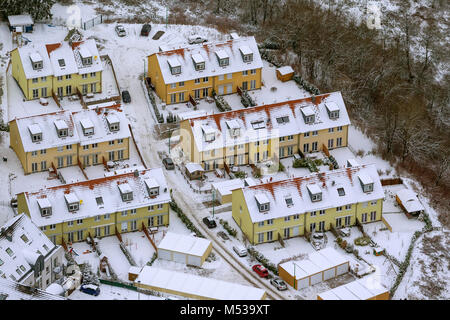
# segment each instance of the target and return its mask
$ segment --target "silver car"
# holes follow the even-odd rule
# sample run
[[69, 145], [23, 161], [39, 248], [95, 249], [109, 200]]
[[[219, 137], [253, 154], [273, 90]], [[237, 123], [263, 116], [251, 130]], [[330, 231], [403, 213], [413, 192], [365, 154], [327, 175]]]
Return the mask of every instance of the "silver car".
[[275, 278], [270, 280], [270, 283], [275, 286], [278, 290], [283, 291], [283, 290], [287, 290], [287, 286], [285, 282], [282, 280], [278, 278]]
[[124, 27], [121, 25], [117, 25], [115, 28], [115, 30], [117, 34], [119, 37], [123, 37], [126, 36], [126, 32]]

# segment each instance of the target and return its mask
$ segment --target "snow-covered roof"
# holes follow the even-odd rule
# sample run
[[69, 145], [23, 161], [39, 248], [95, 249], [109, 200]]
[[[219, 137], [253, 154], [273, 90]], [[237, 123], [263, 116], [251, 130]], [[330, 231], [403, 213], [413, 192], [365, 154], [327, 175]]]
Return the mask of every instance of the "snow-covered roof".
[[424, 207], [419, 200], [417, 194], [413, 191], [409, 189], [403, 189], [399, 191], [396, 194], [403, 206], [409, 213], [414, 212], [421, 211], [425, 209]]
[[202, 166], [200, 164], [196, 163], [186, 163], [185, 166], [189, 173], [193, 173], [197, 171], [199, 171], [203, 172], [204, 170]]
[[68, 300], [60, 295], [53, 294], [39, 289], [26, 286], [10, 280], [4, 279], [0, 277], [0, 296], [4, 296], [4, 300]]
[[66, 42], [61, 42], [63, 43], [51, 44], [46, 45], [47, 50], [53, 70], [53, 76], [61, 76], [78, 73], [78, 69], [72, 49]]
[[262, 204], [269, 203], [270, 201], [268, 197], [263, 193], [256, 193], [254, 197], [255, 197], [256, 201], [260, 204]]
[[160, 290], [172, 292], [178, 295], [187, 296], [192, 296], [201, 297], [205, 299], [230, 300], [259, 300], [264, 299], [266, 294], [264, 290], [258, 288], [206, 277], [202, 277], [195, 275], [147, 266], [145, 266], [135, 281], [135, 283], [154, 288], [156, 290]]
[[332, 102], [325, 104], [327, 109], [328, 109], [329, 112], [338, 111], [339, 111], [339, 107], [336, 103]]
[[351, 159], [347, 159], [347, 166], [351, 167], [356, 166], [360, 165], [359, 164], [357, 160], [353, 158]]
[[[78, 132], [80, 146], [83, 145], [119, 139], [129, 138], [131, 135], [129, 128], [129, 121], [124, 112], [106, 108], [101, 108], [98, 114], [95, 110], [84, 110], [73, 112], [73, 116], [75, 127]], [[115, 131], [111, 131], [109, 128], [108, 121], [112, 121], [109, 123], [119, 123], [119, 130]], [[90, 135], [84, 136], [83, 127], [86, 128], [94, 127], [94, 133]]]
[[378, 282], [373, 276], [369, 276], [346, 284], [324, 292], [317, 295], [324, 300], [367, 300], [374, 297], [389, 291]]
[[240, 52], [244, 55], [248, 55], [253, 53], [253, 51], [248, 47], [250, 46], [244, 45], [239, 47]]
[[[23, 67], [26, 79], [30, 79], [49, 76], [53, 75], [53, 71], [47, 51], [45, 45], [37, 44], [30, 44], [23, 46], [14, 50], [18, 50], [19, 56], [22, 62], [22, 67]], [[42, 61], [42, 69], [33, 69], [32, 60], [37, 61]]]
[[[375, 164], [369, 164], [356, 167], [337, 169], [332, 171], [320, 173], [314, 173], [306, 176], [252, 186], [242, 188], [243, 193], [250, 216], [253, 223], [275, 218], [280, 218], [296, 214], [302, 214], [313, 211], [326, 209], [351, 204], [376, 200], [384, 198], [384, 193]], [[358, 174], [363, 173], [372, 178], [374, 185], [373, 192], [369, 193], [364, 192], [358, 180]], [[313, 202], [308, 194], [307, 187], [313, 184], [319, 185], [322, 193], [322, 200]], [[270, 203], [270, 209], [267, 213], [261, 214], [255, 200], [256, 196], [260, 197], [264, 195]], [[289, 207], [285, 200], [286, 194], [290, 194], [293, 204]], [[346, 193], [340, 197], [338, 190], [339, 188], [343, 188]]]
[[8, 16], [8, 21], [10, 26], [16, 26], [33, 25], [34, 23], [33, 19], [32, 19], [31, 15], [25, 14], [23, 15], [14, 15]]
[[365, 185], [373, 183], [373, 181], [371, 177], [363, 173], [359, 173], [361, 174], [358, 174], [359, 180], [360, 178], [361, 183]]
[[[94, 39], [88, 39], [83, 41], [72, 44], [75, 60], [77, 64], [79, 74], [84, 74], [94, 72], [98, 72], [103, 70], [103, 68], [98, 50], [96, 43]], [[83, 65], [81, 57], [92, 57], [92, 64], [88, 65]]]
[[195, 237], [171, 232], [167, 232], [165, 236], [161, 241], [158, 246], [158, 250], [166, 250], [171, 251], [197, 256], [203, 256], [210, 245], [211, 241], [203, 238]]
[[216, 53], [216, 54], [219, 59], [224, 59], [229, 58], [229, 56], [226, 52], [226, 51], [221, 49], [214, 52]]
[[200, 63], [205, 62], [205, 60], [201, 54], [199, 53], [195, 53], [197, 54], [194, 54], [193, 53], [192, 58], [195, 63]]
[[73, 203], [78, 203], [79, 201], [78, 197], [73, 193], [69, 193], [64, 195], [66, 202], [70, 204]]
[[304, 116], [311, 116], [315, 114], [313, 108], [310, 106], [305, 106], [300, 108]]
[[275, 69], [282, 75], [284, 75], [294, 73], [294, 71], [291, 66], [285, 66]]
[[307, 187], [311, 194], [317, 194], [322, 192], [320, 188], [317, 184], [308, 184]]
[[[203, 151], [238, 145], [262, 140], [288, 136], [318, 130], [322, 130], [334, 127], [350, 125], [350, 120], [340, 91], [316, 96], [314, 104], [311, 97], [310, 97], [267, 105], [262, 105], [255, 107], [225, 112], [188, 119], [190, 126], [193, 132], [194, 140], [199, 151]], [[330, 119], [324, 103], [333, 102], [340, 106], [340, 116], [336, 119]], [[303, 106], [307, 106], [315, 114], [314, 122], [306, 124], [300, 109]], [[240, 129], [240, 134], [236, 137], [232, 136], [228, 129], [226, 122], [234, 119], [236, 124]], [[205, 141], [202, 134], [206, 130], [210, 132], [216, 131], [216, 138], [210, 142]], [[284, 117], [287, 121], [278, 122], [277, 118]]]
[[59, 119], [54, 121], [55, 128], [59, 130], [68, 129], [68, 127], [67, 123], [63, 120], [61, 119]]
[[159, 187], [159, 184], [155, 179], [151, 178], [146, 178], [148, 179], [144, 179], [144, 181], [147, 187], [150, 189]]
[[[233, 39], [222, 42], [199, 44], [193, 45], [183, 48], [163, 51], [155, 53], [162, 73], [163, 80], [167, 84], [191, 80], [203, 77], [220, 75], [254, 69], [262, 68], [263, 64], [254, 37], [244, 37], [237, 39]], [[192, 59], [201, 59], [205, 60], [205, 69], [196, 71]], [[240, 49], [242, 49], [246, 52], [253, 53], [253, 60], [250, 62], [243, 61]], [[221, 57], [229, 56], [229, 64], [226, 66], [220, 66], [217, 51]], [[181, 73], [177, 74], [172, 74], [169, 67], [181, 66]]]
[[[20, 282], [28, 277], [33, 270], [32, 267], [36, 262], [37, 258], [41, 255], [45, 258], [52, 254], [57, 247], [54, 245], [42, 231], [33, 224], [29, 217], [24, 214], [21, 214], [9, 220], [1, 227], [0, 236], [0, 260], [4, 263], [0, 263], [0, 279], [3, 274], [9, 279]], [[12, 251], [11, 255], [7, 253], [8, 248]], [[11, 235], [11, 241], [7, 239]]]
[[[101, 178], [42, 189], [36, 192], [24, 192], [32, 221], [39, 227], [63, 222], [92, 217], [100, 215], [165, 203], [170, 202], [170, 195], [167, 188], [167, 184], [161, 167], [139, 171], [137, 178], [133, 172]], [[68, 193], [74, 194], [80, 201], [79, 210], [74, 213], [68, 211], [64, 197]], [[158, 196], [151, 198], [146, 189], [144, 179], [153, 178], [160, 185], [160, 191]], [[46, 196], [52, 207], [52, 215], [42, 218], [39, 208], [37, 199], [41, 199]], [[126, 202], [123, 201], [119, 190], [118, 185], [122, 186], [127, 183], [133, 192], [133, 199]], [[103, 201], [103, 205], [99, 206], [96, 199], [101, 197]]]
[[[23, 146], [25, 152], [28, 152], [68, 145], [78, 143], [79, 139], [77, 130], [74, 130], [74, 124], [72, 114], [70, 111], [60, 111], [51, 113], [38, 115], [15, 119]], [[62, 125], [64, 121], [68, 129], [68, 136], [60, 138], [55, 127], [56, 122], [57, 124]], [[42, 133], [42, 140], [38, 142], [33, 142], [30, 134]]]
[[207, 112], [204, 110], [192, 110], [194, 111], [189, 111], [181, 112], [176, 114], [177, 117], [180, 121], [184, 120], [198, 117], [207, 115]]
[[296, 281], [329, 269], [350, 262], [347, 258], [334, 249], [329, 247], [328, 247], [316, 252], [314, 252], [309, 254], [307, 258], [302, 260], [296, 261], [290, 261], [280, 264], [279, 266], [292, 276], [295, 274]]
[[240, 179], [233, 179], [229, 180], [216, 182], [212, 184], [212, 188], [218, 191], [222, 196], [231, 194], [232, 190], [244, 187], [244, 181]]

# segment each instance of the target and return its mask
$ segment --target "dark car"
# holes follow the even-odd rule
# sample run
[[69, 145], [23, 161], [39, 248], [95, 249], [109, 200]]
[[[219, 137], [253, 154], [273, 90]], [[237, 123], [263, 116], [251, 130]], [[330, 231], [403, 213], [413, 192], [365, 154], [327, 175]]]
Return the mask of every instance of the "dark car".
[[211, 229], [211, 228], [215, 228], [217, 225], [215, 221], [214, 221], [212, 217], [206, 217], [202, 219], [204, 220], [203, 221], [207, 227]]
[[174, 164], [171, 158], [164, 158], [162, 161], [164, 165], [167, 170], [174, 170]]
[[229, 239], [228, 235], [224, 232], [222, 231], [220, 231], [216, 234], [219, 236], [224, 240], [229, 240]]
[[99, 286], [92, 284], [83, 284], [85, 285], [81, 285], [80, 290], [81, 291], [87, 294], [88, 294], [92, 295], [97, 296], [100, 294], [100, 290]]
[[127, 90], [123, 90], [125, 91], [122, 91], [122, 99], [124, 103], [130, 103], [131, 101], [131, 97], [128, 91]]
[[150, 24], [144, 24], [141, 30], [141, 34], [139, 35], [144, 36], [146, 36], [146, 38], [149, 34], [151, 30], [151, 28]]
[[256, 272], [259, 276], [264, 278], [268, 277], [268, 270], [263, 266], [259, 264], [252, 266], [252, 270]]

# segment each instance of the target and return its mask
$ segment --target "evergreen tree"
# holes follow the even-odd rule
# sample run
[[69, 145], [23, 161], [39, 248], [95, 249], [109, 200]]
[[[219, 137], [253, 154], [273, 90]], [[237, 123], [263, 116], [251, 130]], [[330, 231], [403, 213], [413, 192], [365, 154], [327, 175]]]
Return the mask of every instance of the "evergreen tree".
[[57, 1], [53, 0], [0, 0], [0, 11], [4, 18], [10, 15], [30, 14], [34, 20], [41, 20], [53, 17], [52, 16], [51, 11], [52, 6]]

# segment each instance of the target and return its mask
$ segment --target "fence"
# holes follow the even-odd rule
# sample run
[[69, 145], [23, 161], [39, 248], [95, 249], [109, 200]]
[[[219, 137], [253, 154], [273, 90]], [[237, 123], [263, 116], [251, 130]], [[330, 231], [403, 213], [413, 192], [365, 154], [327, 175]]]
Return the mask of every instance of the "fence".
[[399, 184], [403, 184], [403, 180], [400, 178], [393, 178], [389, 179], [380, 179], [382, 186], [395, 185]]
[[113, 286], [127, 289], [135, 291], [137, 291], [137, 288], [134, 286], [133, 285], [120, 282], [108, 280], [103, 279], [99, 279], [100, 283]]
[[91, 28], [95, 26], [96, 25], [101, 24], [103, 21], [103, 16], [101, 15], [93, 17], [93, 18], [86, 21], [81, 21], [81, 25], [82, 29], [86, 30]]

